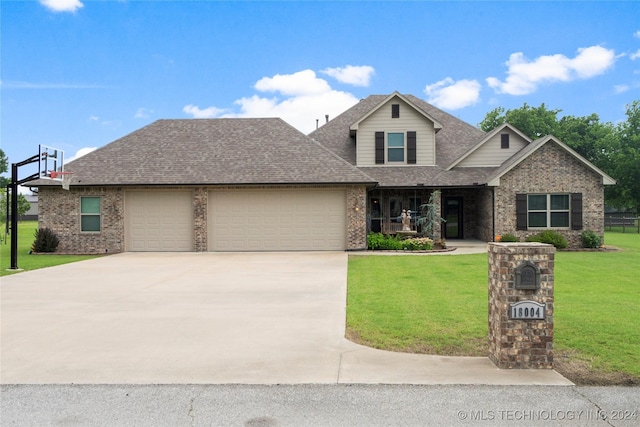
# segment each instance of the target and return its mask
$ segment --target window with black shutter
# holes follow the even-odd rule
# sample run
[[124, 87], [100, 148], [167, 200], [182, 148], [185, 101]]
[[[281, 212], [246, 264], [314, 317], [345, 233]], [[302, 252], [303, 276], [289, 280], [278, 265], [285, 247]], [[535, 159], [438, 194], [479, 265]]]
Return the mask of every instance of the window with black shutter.
[[571, 228], [574, 230], [580, 230], [583, 228], [582, 205], [582, 193], [571, 193]]
[[417, 139], [415, 131], [407, 131], [407, 164], [416, 164], [417, 160], [416, 148], [417, 144]]
[[384, 139], [384, 132], [375, 132], [375, 164], [384, 164], [385, 159], [384, 144], [385, 146]]
[[527, 194], [516, 194], [516, 230], [527, 230]]

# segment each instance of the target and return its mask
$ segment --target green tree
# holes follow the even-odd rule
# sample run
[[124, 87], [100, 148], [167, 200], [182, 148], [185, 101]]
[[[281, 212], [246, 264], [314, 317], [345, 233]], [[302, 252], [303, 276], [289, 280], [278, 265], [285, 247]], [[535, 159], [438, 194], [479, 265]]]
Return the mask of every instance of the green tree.
[[501, 106], [489, 112], [480, 123], [480, 128], [487, 133], [496, 127], [506, 122], [512, 125], [531, 138], [534, 139], [547, 135], [556, 135], [558, 128], [558, 120], [557, 116], [562, 110], [548, 110], [544, 103], [537, 107], [532, 107], [525, 103], [522, 107], [510, 110], [506, 110]]
[[[5, 223], [7, 219], [7, 198], [6, 191], [3, 190], [0, 196], [0, 223]], [[30, 207], [30, 203], [23, 194], [18, 194], [18, 216], [22, 216], [28, 211]]]
[[[8, 171], [8, 160], [3, 150], [1, 148], [0, 151], [0, 174], [2, 174]], [[10, 179], [6, 177], [2, 176], [0, 176], [0, 185], [1, 189], [3, 189], [10, 183]]]
[[616, 179], [618, 184], [609, 190], [607, 194], [612, 205], [622, 208], [632, 208], [636, 213], [640, 213], [640, 100], [636, 100], [627, 106], [626, 114], [627, 120], [619, 124], [616, 129], [618, 145], [611, 155], [611, 175]]

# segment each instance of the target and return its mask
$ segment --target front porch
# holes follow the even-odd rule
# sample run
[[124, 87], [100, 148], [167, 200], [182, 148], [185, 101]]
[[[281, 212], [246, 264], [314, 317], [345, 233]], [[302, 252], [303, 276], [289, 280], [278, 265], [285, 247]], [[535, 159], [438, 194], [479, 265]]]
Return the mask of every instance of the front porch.
[[[434, 232], [434, 239], [459, 240], [470, 240], [474, 239], [486, 242], [493, 240], [493, 209], [491, 191], [485, 187], [475, 187], [473, 188], [449, 188], [439, 189], [440, 195], [436, 201], [436, 213], [446, 220]], [[390, 234], [396, 234], [403, 229], [402, 218], [403, 210], [409, 210], [411, 215], [410, 229], [419, 233], [423, 232], [416, 224], [416, 220], [420, 215], [420, 206], [427, 203], [432, 193], [438, 189], [416, 187], [412, 189], [393, 189], [379, 188], [369, 192], [367, 198], [367, 232]]]

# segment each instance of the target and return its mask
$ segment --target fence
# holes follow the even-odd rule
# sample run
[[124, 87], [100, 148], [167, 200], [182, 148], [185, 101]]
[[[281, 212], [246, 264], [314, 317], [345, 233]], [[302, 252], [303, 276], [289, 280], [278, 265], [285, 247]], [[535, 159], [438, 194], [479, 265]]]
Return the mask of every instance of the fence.
[[634, 233], [640, 233], [640, 217], [620, 216], [605, 216], [605, 230], [612, 231], [621, 231], [624, 233], [628, 231]]

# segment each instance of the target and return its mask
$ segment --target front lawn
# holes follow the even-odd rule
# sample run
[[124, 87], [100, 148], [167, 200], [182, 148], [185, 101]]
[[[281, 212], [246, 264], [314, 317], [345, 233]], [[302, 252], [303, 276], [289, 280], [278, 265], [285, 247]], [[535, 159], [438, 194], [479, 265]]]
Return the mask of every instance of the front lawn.
[[[351, 256], [349, 262], [347, 330], [348, 338], [371, 347], [397, 351], [449, 355], [487, 356], [487, 255], [436, 256]], [[640, 280], [640, 236], [636, 234], [605, 233], [605, 244], [623, 249], [615, 252], [561, 252], [556, 253], [555, 288], [555, 367], [575, 382], [583, 384], [640, 383]]]
[[31, 270], [59, 265], [93, 258], [97, 256], [77, 255], [60, 255], [52, 254], [36, 255], [28, 254], [35, 239], [34, 234], [37, 229], [38, 225], [37, 221], [21, 221], [18, 226], [18, 267], [22, 270], [16, 271], [9, 271], [11, 264], [10, 256], [11, 252], [10, 246], [10, 236], [7, 236], [5, 241], [4, 225], [2, 225], [2, 242], [0, 242], [0, 276], [16, 273], [23, 270]]

